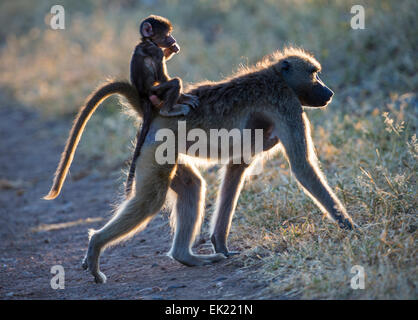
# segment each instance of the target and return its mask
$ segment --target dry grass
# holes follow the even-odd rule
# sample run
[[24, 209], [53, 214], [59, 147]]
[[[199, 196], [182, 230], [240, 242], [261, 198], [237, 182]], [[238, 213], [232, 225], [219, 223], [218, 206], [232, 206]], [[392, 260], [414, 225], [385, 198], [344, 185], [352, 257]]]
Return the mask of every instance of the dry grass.
[[[350, 29], [350, 7], [359, 1], [266, 1], [262, 3], [250, 1], [190, 1], [188, 6], [179, 7], [179, 3], [159, 1], [159, 9], [152, 0], [137, 5], [127, 0], [120, 6], [109, 0], [107, 5], [92, 1], [64, 1], [67, 15], [67, 29], [63, 31], [50, 31], [44, 22], [51, 1], [17, 1], [1, 3], [0, 10], [7, 37], [0, 51], [0, 86], [17, 100], [40, 109], [46, 116], [73, 113], [92, 89], [107, 76], [127, 78], [130, 53], [137, 40], [137, 21], [152, 12], [171, 18], [175, 25], [175, 35], [182, 47], [181, 54], [168, 63], [170, 74], [180, 76], [186, 83], [204, 79], [215, 80], [227, 75], [241, 64], [252, 63], [286, 44], [298, 45], [313, 52], [323, 66], [323, 79], [336, 93], [335, 99], [326, 111], [309, 110], [317, 151], [328, 180], [362, 229], [359, 233], [341, 231], [333, 224], [322, 218], [320, 212], [299, 188], [291, 175], [284, 159], [279, 155], [264, 164], [267, 174], [252, 177], [252, 184], [247, 183], [240, 198], [230, 240], [231, 245], [244, 251], [240, 258], [243, 265], [261, 264], [260, 272], [272, 282], [263, 296], [287, 295], [291, 297], [322, 298], [417, 299], [417, 252], [416, 183], [418, 144], [416, 136], [418, 111], [418, 79], [416, 54], [418, 50], [417, 1], [369, 1], [362, 3], [366, 9], [366, 30]], [[127, 119], [114, 113], [113, 101], [90, 122], [82, 144], [83, 151], [105, 156], [110, 163], [126, 159], [129, 142], [135, 131]], [[366, 273], [366, 290], [350, 289], [351, 268], [354, 264], [364, 266]], [[216, 169], [205, 174], [210, 184], [216, 185]], [[215, 189], [209, 188], [208, 203], [213, 208]], [[96, 145], [91, 142], [98, 136], [111, 138]]]
[[[248, 248], [244, 260], [263, 260], [265, 273], [272, 279], [270, 289], [275, 293], [286, 292], [290, 296], [301, 296], [307, 298], [416, 298], [417, 272], [416, 237], [417, 215], [416, 179], [418, 148], [417, 140], [410, 127], [401, 129], [401, 124], [405, 114], [412, 113], [416, 120], [416, 100], [415, 105], [405, 104], [403, 112], [393, 112], [394, 120], [377, 114], [369, 121], [359, 124], [357, 119], [346, 116], [341, 123], [335, 122], [331, 134], [318, 124], [315, 128], [314, 137], [317, 142], [317, 150], [331, 185], [335, 187], [338, 195], [361, 228], [360, 233], [342, 231], [321, 217], [321, 213], [303, 193], [294, 181], [285, 162], [279, 158], [266, 164], [267, 177], [262, 176], [254, 178], [244, 191], [237, 212], [241, 222], [236, 226], [233, 240]], [[354, 264], [363, 266], [366, 273], [366, 289], [354, 291], [350, 288], [351, 268]]]

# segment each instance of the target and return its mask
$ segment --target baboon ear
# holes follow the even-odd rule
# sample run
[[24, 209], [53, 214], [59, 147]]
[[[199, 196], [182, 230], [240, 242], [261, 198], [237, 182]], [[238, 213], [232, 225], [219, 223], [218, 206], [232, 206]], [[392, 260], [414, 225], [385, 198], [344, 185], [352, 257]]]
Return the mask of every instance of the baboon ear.
[[290, 65], [289, 61], [285, 60], [283, 60], [282, 63], [281, 69], [284, 71], [289, 71], [290, 69]]
[[147, 37], [152, 37], [154, 33], [153, 32], [152, 25], [148, 22], [144, 22], [141, 26], [140, 32], [142, 36]]

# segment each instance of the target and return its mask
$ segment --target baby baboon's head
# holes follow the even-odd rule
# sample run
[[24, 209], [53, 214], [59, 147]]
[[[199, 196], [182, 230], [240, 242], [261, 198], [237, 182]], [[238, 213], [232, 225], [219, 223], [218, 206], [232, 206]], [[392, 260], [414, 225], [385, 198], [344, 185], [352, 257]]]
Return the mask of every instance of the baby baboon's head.
[[320, 79], [318, 74], [321, 70], [321, 66], [317, 60], [311, 55], [300, 49], [295, 49], [291, 48], [284, 51], [277, 64], [281, 75], [288, 85], [295, 93], [298, 97], [302, 105], [314, 107], [325, 107], [331, 100], [334, 92], [328, 88]]

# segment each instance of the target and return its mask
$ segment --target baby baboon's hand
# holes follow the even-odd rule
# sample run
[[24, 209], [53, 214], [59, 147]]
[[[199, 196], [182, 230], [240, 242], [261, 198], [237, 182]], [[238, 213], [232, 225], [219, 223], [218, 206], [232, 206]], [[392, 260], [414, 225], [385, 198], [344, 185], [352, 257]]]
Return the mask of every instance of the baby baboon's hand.
[[161, 108], [162, 104], [162, 101], [155, 95], [151, 95], [149, 98], [149, 99], [154, 106], [158, 108]]
[[193, 95], [187, 94], [182, 94], [182, 95], [179, 100], [179, 103], [183, 104], [187, 104], [188, 105], [192, 108], [194, 109], [198, 106], [199, 102], [199, 101], [198, 97]]
[[164, 56], [166, 59], [167, 60], [171, 59], [172, 56], [180, 51], [180, 47], [176, 44], [178, 43], [174, 43], [172, 46], [167, 48], [163, 49]]

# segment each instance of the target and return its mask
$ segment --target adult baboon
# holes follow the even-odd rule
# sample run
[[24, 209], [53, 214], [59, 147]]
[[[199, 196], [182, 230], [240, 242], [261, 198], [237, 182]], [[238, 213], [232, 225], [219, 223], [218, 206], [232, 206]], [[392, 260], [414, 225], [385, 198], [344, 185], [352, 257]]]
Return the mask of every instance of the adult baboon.
[[[281, 144], [295, 176], [305, 191], [326, 214], [337, 222], [340, 227], [350, 229], [354, 228], [354, 223], [330, 188], [318, 167], [309, 128], [309, 121], [301, 106], [325, 107], [331, 100], [333, 92], [322, 83], [318, 76], [321, 67], [313, 56], [299, 49], [290, 48], [272, 55], [255, 66], [244, 70], [220, 82], [209, 82], [198, 84], [187, 92], [199, 98], [199, 112], [193, 111], [183, 118], [187, 121], [187, 130], [198, 128], [208, 133], [212, 129], [224, 129], [231, 130], [237, 128], [242, 132], [246, 128], [264, 128], [268, 134], [263, 136], [267, 143], [264, 150], [269, 149], [274, 143]], [[159, 212], [165, 201], [169, 187], [178, 195], [173, 214], [175, 232], [173, 244], [170, 253], [173, 258], [187, 265], [193, 266], [217, 261], [230, 254], [227, 247], [227, 240], [232, 218], [249, 163], [234, 164], [231, 160], [225, 171], [216, 211], [212, 220], [211, 238], [216, 254], [203, 256], [193, 254], [191, 249], [196, 233], [200, 230], [203, 214], [204, 182], [192, 164], [180, 164], [177, 160], [173, 163], [159, 164], [156, 159], [155, 152], [162, 143], [156, 137], [160, 128], [170, 129], [178, 136], [178, 119], [156, 117], [151, 126], [141, 154], [137, 161], [136, 184], [131, 196], [123, 202], [112, 219], [100, 230], [92, 231], [88, 250], [82, 266], [89, 269], [94, 276], [96, 282], [105, 282], [106, 278], [99, 270], [99, 258], [101, 253], [107, 246], [114, 244], [139, 230], [144, 228], [154, 215]], [[174, 151], [178, 160], [178, 145]], [[189, 144], [185, 154], [189, 152]]]

